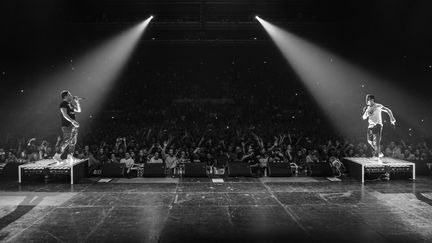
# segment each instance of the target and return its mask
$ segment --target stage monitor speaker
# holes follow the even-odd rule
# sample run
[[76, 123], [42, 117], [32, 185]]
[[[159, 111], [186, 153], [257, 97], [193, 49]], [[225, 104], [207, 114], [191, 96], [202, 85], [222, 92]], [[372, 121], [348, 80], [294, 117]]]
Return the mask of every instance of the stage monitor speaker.
[[279, 163], [269, 162], [268, 165], [268, 176], [271, 177], [287, 177], [292, 176], [292, 173], [290, 163], [285, 163], [283, 162]]
[[423, 175], [428, 176], [426, 175], [431, 175], [431, 171], [428, 166], [428, 162], [424, 161], [413, 161], [411, 162], [415, 163], [415, 174], [418, 175]]
[[314, 177], [328, 177], [333, 176], [333, 172], [329, 163], [327, 162], [318, 162], [316, 163], [308, 163], [307, 166], [308, 171], [308, 175]]
[[143, 177], [165, 177], [166, 175], [165, 167], [166, 169], [166, 167], [164, 163], [146, 163], [145, 165], [144, 163], [143, 173]]
[[228, 165], [228, 176], [233, 177], [243, 176], [247, 177], [251, 176], [251, 171], [250, 164], [246, 162], [230, 162]]
[[6, 163], [0, 172], [0, 174], [1, 178], [6, 179], [18, 179], [18, 167], [20, 164], [21, 163], [13, 162], [9, 162], [7, 163]]
[[207, 177], [207, 170], [206, 168], [207, 164], [205, 163], [185, 163], [184, 166], [185, 171], [184, 172], [184, 176], [187, 177]]
[[124, 176], [125, 164], [123, 163], [106, 163], [108, 164], [103, 164], [101, 168], [101, 175], [104, 177], [120, 177]]

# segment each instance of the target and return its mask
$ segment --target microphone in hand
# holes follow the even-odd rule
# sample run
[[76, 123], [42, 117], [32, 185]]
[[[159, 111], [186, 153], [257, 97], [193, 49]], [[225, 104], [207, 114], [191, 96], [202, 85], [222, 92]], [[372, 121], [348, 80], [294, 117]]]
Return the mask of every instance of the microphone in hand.
[[74, 96], [74, 100], [77, 101], [86, 99], [84, 97]]

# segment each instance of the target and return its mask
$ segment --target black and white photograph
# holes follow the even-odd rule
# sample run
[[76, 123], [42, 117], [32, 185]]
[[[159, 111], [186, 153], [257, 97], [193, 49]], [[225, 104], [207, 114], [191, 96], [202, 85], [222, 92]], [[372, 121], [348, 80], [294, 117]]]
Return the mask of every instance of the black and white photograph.
[[432, 1], [419, 0], [0, 0], [0, 242], [47, 242], [250, 243], [431, 243], [432, 237]]

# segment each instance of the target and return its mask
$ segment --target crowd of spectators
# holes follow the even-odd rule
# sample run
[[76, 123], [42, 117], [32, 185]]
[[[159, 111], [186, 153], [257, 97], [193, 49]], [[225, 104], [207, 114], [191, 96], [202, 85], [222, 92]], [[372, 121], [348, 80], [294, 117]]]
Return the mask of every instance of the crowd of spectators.
[[[265, 174], [265, 169], [269, 162], [282, 162], [295, 163], [301, 171], [307, 168], [308, 163], [330, 162], [345, 157], [371, 157], [372, 153], [370, 146], [363, 141], [351, 141], [329, 136], [316, 130], [293, 129], [292, 127], [285, 128], [281, 126], [274, 127], [270, 124], [264, 124], [245, 126], [242, 122], [238, 123], [232, 122], [227, 125], [226, 121], [219, 123], [218, 120], [223, 120], [223, 114], [216, 114], [204, 110], [196, 114], [201, 122], [210, 119], [214, 120], [202, 123], [181, 116], [176, 119], [168, 119], [160, 124], [144, 125], [117, 121], [102, 127], [96, 132], [81, 134], [79, 138], [79, 143], [74, 154], [75, 158], [88, 158], [90, 167], [92, 172], [99, 170], [102, 165], [108, 163], [124, 163], [126, 168], [126, 174], [131, 176], [131, 168], [135, 165], [147, 163], [165, 163], [168, 174], [174, 175], [178, 172], [177, 168], [185, 163], [192, 163], [203, 162], [218, 169], [223, 169], [231, 162], [241, 162], [249, 163], [254, 174], [259, 176]], [[52, 158], [61, 140], [60, 135], [55, 142], [40, 141], [33, 138], [27, 141], [23, 139], [16, 140], [16, 146], [0, 147], [0, 163], [16, 162], [23, 163]], [[406, 142], [402, 140], [397, 142], [391, 141], [382, 146], [385, 156], [412, 161], [421, 161], [428, 162], [432, 154], [432, 148], [425, 142]], [[116, 136], [119, 132], [125, 136]], [[205, 112], [209, 117], [203, 116]]]
[[[203, 162], [216, 168], [225, 168], [231, 161], [242, 161], [250, 164], [255, 175], [263, 175], [268, 162], [287, 162], [296, 164], [300, 170], [307, 168], [307, 163], [328, 162], [345, 157], [372, 157], [371, 147], [366, 143], [365, 135], [357, 139], [348, 139], [337, 133], [320, 115], [313, 103], [298, 87], [278, 81], [288, 78], [282, 71], [270, 70], [266, 65], [257, 68], [239, 67], [235, 68], [231, 67], [208, 74], [210, 78], [200, 85], [191, 81], [194, 75], [191, 70], [198, 70], [198, 67], [173, 69], [169, 67], [144, 71], [128, 78], [135, 80], [140, 77], [146, 79], [145, 83], [126, 81], [111, 94], [114, 98], [104, 113], [90, 121], [78, 115], [78, 122], [90, 124], [88, 128], [79, 132], [78, 143], [74, 156], [78, 158], [88, 158], [91, 171], [97, 171], [104, 163], [125, 163], [129, 175], [133, 165], [147, 163], [165, 163], [169, 173], [173, 174], [181, 164]], [[44, 140], [10, 137], [0, 146], [0, 163], [15, 162], [23, 163], [51, 158], [57, 150], [62, 137], [50, 138]], [[385, 156], [412, 161], [429, 161], [432, 155], [432, 147], [422, 139], [414, 137], [396, 141], [386, 138], [382, 146]], [[268, 85], [265, 81], [269, 72], [273, 74], [272, 85]]]

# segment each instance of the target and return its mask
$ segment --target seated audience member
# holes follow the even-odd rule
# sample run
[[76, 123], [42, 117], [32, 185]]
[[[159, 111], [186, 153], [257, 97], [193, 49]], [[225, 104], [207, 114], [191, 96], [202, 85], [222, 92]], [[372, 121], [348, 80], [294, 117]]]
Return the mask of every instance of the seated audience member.
[[115, 153], [111, 153], [110, 160], [109, 159], [108, 163], [119, 163], [120, 162], [116, 156]]
[[24, 151], [23, 150], [20, 154], [20, 156], [17, 160], [18, 163], [25, 163], [29, 162], [29, 161]]
[[246, 154], [242, 157], [241, 161], [244, 162], [248, 163], [250, 165], [251, 171], [253, 175], [258, 175], [259, 166], [259, 162], [256, 155], [255, 154], [253, 148], [249, 148]]
[[279, 149], [275, 149], [271, 151], [271, 154], [269, 158], [268, 162], [277, 163], [284, 162], [284, 157], [282, 153], [281, 153]]
[[[32, 138], [28, 141], [27, 146], [25, 149], [25, 151], [27, 155], [29, 160], [31, 161], [35, 161], [39, 160], [39, 150], [37, 145], [36, 144], [36, 138]], [[37, 155], [37, 157], [33, 154], [36, 153]]]
[[54, 155], [54, 151], [53, 147], [48, 145], [48, 148], [47, 146], [43, 155], [42, 159], [49, 159], [53, 157]]
[[78, 156], [79, 159], [86, 159], [88, 160], [89, 172], [90, 175], [94, 174], [94, 171], [98, 169], [100, 169], [101, 162], [95, 158], [93, 154], [90, 150], [90, 148], [87, 144], [84, 148], [84, 149]]
[[339, 177], [343, 175], [346, 170], [344, 164], [337, 158], [332, 156], [332, 157], [329, 158], [329, 162], [331, 166], [333, 174], [337, 177]]
[[101, 148], [97, 151], [99, 152], [94, 156], [97, 161], [99, 161], [100, 164], [103, 164], [108, 163], [109, 159], [103, 148]]
[[268, 165], [269, 157], [265, 150], [266, 149], [262, 149], [261, 153], [257, 156], [257, 158], [259, 162], [259, 170], [258, 172], [260, 176], [267, 175]]
[[47, 159], [52, 158], [53, 154], [54, 155], [50, 149], [49, 144], [47, 141], [43, 141], [39, 147], [39, 158], [42, 159]]
[[176, 155], [175, 156], [174, 151], [171, 147], [168, 152], [168, 154], [165, 154], [164, 150], [162, 150], [162, 154], [164, 158], [167, 172], [168, 175], [174, 175], [175, 169], [177, 167], [178, 163], [178, 159]]
[[311, 150], [313, 151], [309, 151], [309, 153], [306, 157], [306, 163], [314, 163], [319, 162], [319, 160], [317, 154], [317, 150]]
[[411, 152], [409, 149], [405, 149], [404, 154], [404, 159], [410, 161], [414, 161], [415, 159], [415, 155], [412, 153]]
[[125, 165], [125, 175], [126, 177], [130, 177], [132, 176], [131, 169], [134, 164], [134, 160], [131, 157], [130, 153], [128, 152], [126, 152], [125, 155], [125, 157], [120, 160], [120, 163], [124, 163]]
[[28, 155], [29, 156], [29, 160], [30, 162], [34, 162], [39, 160], [39, 154], [38, 152], [34, 152]]
[[393, 150], [393, 156], [391, 157], [398, 159], [402, 159], [403, 161], [404, 157], [404, 153], [403, 155], [401, 147], [400, 145], [396, 145], [394, 149]]
[[130, 155], [133, 160], [136, 161], [137, 156], [135, 152], [131, 149], [132, 150], [129, 150]]
[[147, 163], [148, 159], [148, 154], [146, 149], [140, 149], [137, 157], [134, 163], [141, 164]]
[[154, 156], [152, 156], [149, 162], [150, 163], [163, 163], [163, 160], [160, 156], [159, 152], [155, 152]]
[[305, 160], [306, 162], [305, 156], [302, 151], [302, 150], [299, 149], [295, 154], [293, 157], [293, 159], [292, 163], [294, 163], [297, 167], [298, 165], [298, 169], [301, 170], [304, 168], [305, 168], [306, 163]]
[[6, 163], [6, 157], [7, 159], [6, 155], [6, 151], [5, 153], [4, 149], [1, 148], [0, 151], [0, 164]]
[[214, 165], [217, 169], [226, 169], [228, 165], [229, 157], [229, 155], [222, 150], [224, 149], [219, 149], [219, 150], [214, 159], [215, 162]]
[[191, 162], [194, 163], [198, 163], [202, 162], [199, 155], [200, 154], [194, 153], [192, 156]]
[[188, 154], [184, 151], [182, 151], [180, 152], [180, 156], [178, 160], [178, 161], [180, 164], [189, 163], [191, 162], [189, 156], [186, 155]]
[[[19, 161], [18, 160], [14, 154], [10, 151], [7, 153], [7, 156], [5, 160], [5, 163], [15, 162]], [[1, 164], [1, 160], [0, 162]]]

